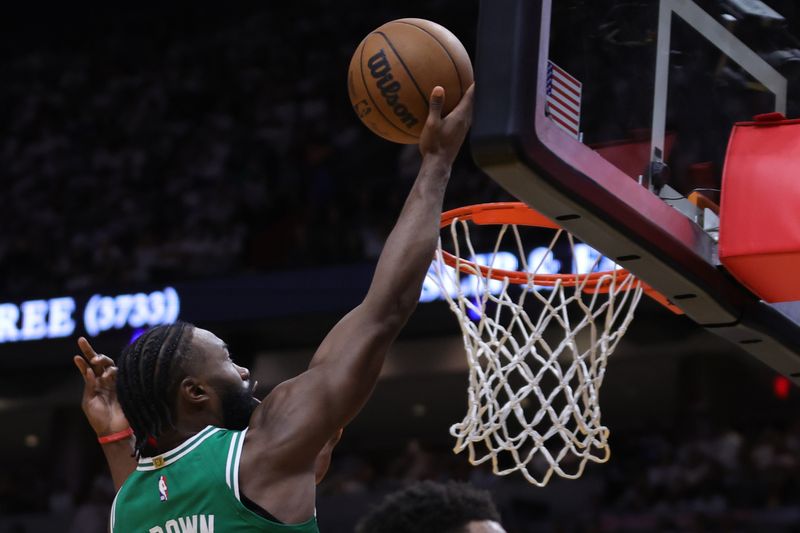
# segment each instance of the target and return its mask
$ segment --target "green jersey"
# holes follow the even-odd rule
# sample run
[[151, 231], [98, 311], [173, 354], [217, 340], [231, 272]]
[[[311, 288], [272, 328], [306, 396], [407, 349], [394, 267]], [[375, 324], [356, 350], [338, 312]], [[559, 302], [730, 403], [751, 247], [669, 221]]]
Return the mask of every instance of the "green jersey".
[[112, 506], [110, 521], [110, 533], [319, 533], [315, 516], [303, 524], [286, 525], [271, 521], [251, 510], [242, 503], [238, 480], [240, 460], [246, 430], [240, 432], [209, 426], [176, 448], [156, 457], [140, 459], [137, 469], [128, 478], [119, 491]]

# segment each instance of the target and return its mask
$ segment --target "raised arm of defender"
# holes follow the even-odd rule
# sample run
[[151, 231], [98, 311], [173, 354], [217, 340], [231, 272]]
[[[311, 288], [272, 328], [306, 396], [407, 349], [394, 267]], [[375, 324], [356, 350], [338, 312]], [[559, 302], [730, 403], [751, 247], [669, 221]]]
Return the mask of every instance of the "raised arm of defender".
[[452, 165], [471, 123], [473, 92], [472, 86], [454, 110], [443, 118], [441, 112], [445, 96], [442, 88], [438, 87], [431, 94], [429, 115], [419, 143], [423, 158], [420, 171], [397, 222], [384, 247], [370, 288], [362, 304], [345, 316], [324, 339], [305, 373], [276, 387], [253, 416], [243, 452], [240, 482], [244, 493], [281, 519], [290, 522], [308, 518], [314, 506], [313, 471], [315, 458], [332, 435], [355, 416], [369, 397], [376, 383], [388, 349], [416, 307], [423, 281], [433, 257], [438, 238], [443, 199]]

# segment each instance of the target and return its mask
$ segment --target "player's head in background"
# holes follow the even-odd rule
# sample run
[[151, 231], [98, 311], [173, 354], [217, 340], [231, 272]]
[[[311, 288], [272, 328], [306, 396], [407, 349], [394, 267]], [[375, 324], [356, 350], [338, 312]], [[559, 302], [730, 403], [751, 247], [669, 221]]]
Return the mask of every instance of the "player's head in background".
[[118, 361], [117, 391], [120, 404], [134, 433], [136, 454], [141, 455], [151, 437], [157, 439], [166, 432], [174, 431], [181, 425], [184, 431], [198, 430], [208, 424], [231, 429], [244, 429], [248, 425], [251, 414], [259, 402], [253, 396], [254, 383], [250, 381], [249, 370], [234, 363], [224, 342], [212, 333], [185, 322], [178, 322], [173, 324], [151, 328], [124, 349]]
[[500, 516], [488, 492], [476, 489], [464, 483], [450, 482], [443, 484], [430, 481], [424, 481], [412, 485], [395, 493], [388, 495], [382, 502], [360, 521], [356, 528], [356, 533], [506, 533], [500, 524]]

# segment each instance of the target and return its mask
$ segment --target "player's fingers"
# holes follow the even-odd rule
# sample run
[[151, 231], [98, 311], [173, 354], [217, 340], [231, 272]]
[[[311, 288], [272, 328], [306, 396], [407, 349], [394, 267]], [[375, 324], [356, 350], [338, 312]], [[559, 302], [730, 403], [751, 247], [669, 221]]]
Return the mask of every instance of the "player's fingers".
[[85, 337], [79, 337], [78, 341], [78, 345], [81, 351], [87, 360], [91, 361], [97, 355], [93, 348]]
[[73, 361], [76, 366], [80, 372], [84, 379], [86, 379], [86, 372], [88, 368], [88, 364], [84, 358], [79, 355], [73, 356]]
[[105, 355], [101, 354], [97, 354], [92, 358], [90, 362], [93, 367], [98, 367], [105, 368], [110, 366], [114, 366], [114, 361], [109, 357]]
[[100, 378], [104, 382], [108, 381], [112, 382], [115, 381], [117, 373], [117, 367], [111, 366], [113, 367], [108, 367], [104, 368]]
[[97, 378], [94, 372], [91, 368], [87, 368], [85, 375], [86, 384], [87, 386], [85, 389], [85, 394], [89, 394], [92, 391], [94, 391], [97, 385]]
[[474, 103], [474, 91], [475, 85], [473, 82], [464, 94], [456, 107], [450, 115], [457, 115], [464, 119], [468, 126], [471, 122]]
[[435, 121], [440, 120], [445, 99], [445, 91], [441, 86], [437, 86], [432, 90], [429, 102], [429, 112], [428, 121]]
[[475, 85], [476, 84], [472, 83], [463, 96], [457, 107], [463, 109], [466, 114], [471, 117], [472, 111], [474, 104], [474, 97]]

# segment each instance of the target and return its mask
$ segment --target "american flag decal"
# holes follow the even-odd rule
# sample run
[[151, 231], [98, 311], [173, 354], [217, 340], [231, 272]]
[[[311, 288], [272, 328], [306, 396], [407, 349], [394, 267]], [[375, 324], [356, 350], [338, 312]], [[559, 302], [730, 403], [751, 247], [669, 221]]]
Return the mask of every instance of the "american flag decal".
[[561, 128], [577, 139], [581, 141], [580, 123], [582, 83], [552, 62], [548, 61], [546, 84], [546, 114]]

